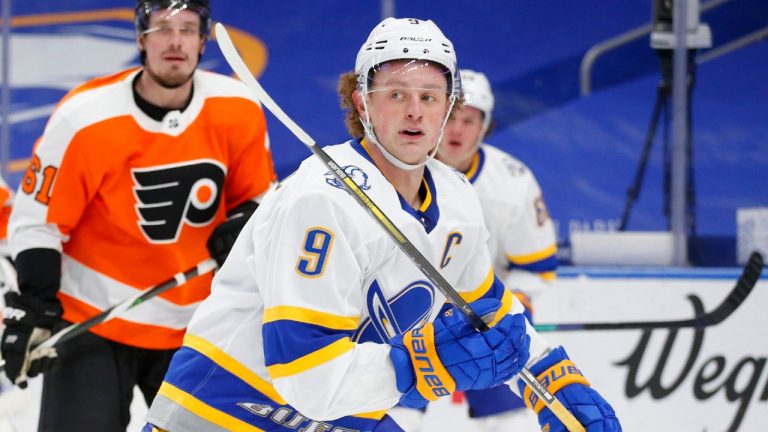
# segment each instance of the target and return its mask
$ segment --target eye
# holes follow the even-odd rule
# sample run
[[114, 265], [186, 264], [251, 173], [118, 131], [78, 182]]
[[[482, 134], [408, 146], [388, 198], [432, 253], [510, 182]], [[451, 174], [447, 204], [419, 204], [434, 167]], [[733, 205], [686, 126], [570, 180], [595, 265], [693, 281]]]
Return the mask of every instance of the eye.
[[198, 33], [198, 28], [195, 26], [188, 25], [190, 26], [185, 26], [180, 29], [181, 34], [185, 36], [196, 36]]
[[434, 102], [436, 99], [434, 95], [430, 94], [424, 94], [423, 96], [422, 94], [421, 100], [427, 102]]
[[402, 92], [398, 91], [392, 91], [390, 94], [390, 98], [394, 100], [400, 100], [404, 98], [404, 96]]

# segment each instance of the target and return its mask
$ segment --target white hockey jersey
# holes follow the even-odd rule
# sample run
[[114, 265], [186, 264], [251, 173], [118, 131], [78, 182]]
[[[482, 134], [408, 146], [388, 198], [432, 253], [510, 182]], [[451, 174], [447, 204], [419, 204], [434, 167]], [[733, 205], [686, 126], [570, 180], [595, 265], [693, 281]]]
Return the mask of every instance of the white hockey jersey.
[[[169, 430], [221, 431], [226, 430], [259, 431], [370, 431], [387, 410], [399, 401], [387, 340], [427, 320], [433, 320], [446, 299], [347, 192], [318, 158], [311, 158], [267, 196], [243, 230], [227, 260], [215, 278], [211, 296], [196, 311], [180, 351], [176, 355], [147, 417], [151, 424]], [[426, 165], [424, 184], [428, 192], [420, 210], [411, 209], [376, 167], [362, 144], [352, 141], [325, 149], [464, 298], [470, 302], [483, 297], [502, 298], [503, 309], [518, 314], [524, 309], [493, 275], [486, 245], [487, 235], [476, 195], [463, 175], [435, 160]], [[545, 346], [532, 329], [532, 359], [543, 353]]]
[[530, 272], [538, 275], [545, 280], [554, 280], [557, 265], [556, 250], [556, 237], [553, 223], [545, 205], [540, 187], [532, 172], [524, 163], [510, 155], [490, 145], [484, 144], [478, 150], [466, 175], [477, 191], [488, 230], [490, 234], [488, 245], [495, 272], [505, 281], [509, 289], [525, 289], [530, 287], [530, 283], [526, 283], [522, 286], [513, 286], [506, 276], [510, 273]]

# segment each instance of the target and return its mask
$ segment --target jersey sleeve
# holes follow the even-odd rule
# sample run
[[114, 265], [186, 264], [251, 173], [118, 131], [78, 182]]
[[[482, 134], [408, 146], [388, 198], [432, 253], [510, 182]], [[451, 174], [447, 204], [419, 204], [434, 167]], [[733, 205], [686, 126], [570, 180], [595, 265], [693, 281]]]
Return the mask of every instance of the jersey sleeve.
[[[367, 244], [359, 229], [361, 223], [351, 221], [340, 204], [325, 196], [305, 195], [283, 208], [271, 222], [273, 236], [268, 243], [270, 250], [266, 268], [253, 269], [262, 286], [265, 306], [263, 325], [264, 355], [268, 373], [276, 389], [287, 402], [312, 419], [322, 420], [386, 409], [396, 404], [401, 396], [396, 388], [394, 370], [389, 360], [389, 346], [385, 344], [353, 342], [351, 338], [361, 320], [364, 305], [363, 290], [366, 266], [377, 251]], [[358, 213], [345, 209], [352, 215]]]
[[539, 186], [531, 171], [526, 169], [524, 177], [519, 180], [517, 194], [519, 198], [515, 203], [515, 209], [507, 220], [501, 233], [503, 250], [507, 261], [507, 271], [514, 272], [528, 272], [536, 274], [545, 280], [551, 280], [555, 278], [555, 271], [557, 267], [556, 249], [556, 239], [554, 225], [550, 217]]
[[259, 200], [272, 184], [276, 178], [269, 146], [269, 138], [264, 114], [261, 108], [253, 102], [247, 101], [248, 108], [241, 121], [231, 124], [229, 136], [233, 150], [233, 156], [229, 161], [225, 195], [227, 197], [226, 210], [230, 211], [247, 200]]
[[8, 255], [7, 247], [5, 244], [7, 240], [7, 233], [8, 223], [12, 206], [13, 198], [13, 192], [1, 176], [0, 178], [0, 205], [3, 207], [0, 207], [0, 253], [3, 255]]
[[51, 118], [42, 136], [35, 145], [29, 166], [21, 182], [13, 204], [14, 209], [9, 220], [9, 235], [13, 257], [25, 250], [39, 248], [62, 251], [62, 241], [66, 241], [71, 231], [77, 224], [87, 204], [92, 198], [101, 179], [100, 163], [92, 163], [86, 150], [78, 152], [75, 138], [77, 131], [66, 118], [55, 112]]

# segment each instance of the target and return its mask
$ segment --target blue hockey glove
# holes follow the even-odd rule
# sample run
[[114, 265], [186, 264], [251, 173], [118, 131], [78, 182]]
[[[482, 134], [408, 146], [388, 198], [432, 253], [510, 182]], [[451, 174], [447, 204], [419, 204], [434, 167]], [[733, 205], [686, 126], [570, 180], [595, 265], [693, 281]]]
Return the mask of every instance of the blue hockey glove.
[[[558, 347], [531, 367], [531, 371], [544, 386], [575, 416], [588, 432], [621, 432], [622, 428], [611, 406], [594, 390], [569, 358], [563, 347]], [[566, 428], [556, 417], [521, 380], [518, 384], [520, 391], [527, 406], [533, 409], [538, 416], [539, 423], [543, 430], [554, 432], [567, 432]]]
[[[526, 333], [525, 318], [520, 314], [504, 316], [486, 332], [479, 332], [472, 327], [462, 313], [455, 306], [451, 306], [430, 323], [392, 338], [390, 356], [396, 371], [397, 389], [403, 393], [400, 404], [410, 407], [423, 407], [429, 402], [450, 394], [456, 390], [483, 389], [502, 384], [520, 371], [529, 358], [530, 337]], [[501, 304], [497, 299], [481, 299], [471, 304], [472, 309], [480, 316], [495, 315]]]

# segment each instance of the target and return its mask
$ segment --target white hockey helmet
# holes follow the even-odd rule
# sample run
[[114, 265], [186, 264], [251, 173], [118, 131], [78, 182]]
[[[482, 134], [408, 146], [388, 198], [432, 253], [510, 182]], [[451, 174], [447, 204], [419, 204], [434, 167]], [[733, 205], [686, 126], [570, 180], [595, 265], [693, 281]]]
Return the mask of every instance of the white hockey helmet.
[[489, 81], [483, 73], [468, 69], [462, 69], [460, 72], [464, 102], [463, 106], [468, 106], [473, 107], [482, 111], [484, 115], [482, 136], [488, 129], [490, 123], [494, 106], [494, 98]]
[[[427, 163], [435, 154], [442, 138], [443, 131], [453, 106], [461, 93], [461, 82], [458, 70], [455, 52], [451, 43], [433, 21], [410, 18], [402, 18], [398, 19], [389, 17], [379, 23], [372, 31], [358, 52], [355, 64], [358, 91], [362, 94], [366, 112], [364, 118], [360, 118], [368, 140], [376, 144], [386, 158], [397, 167], [407, 170], [415, 169]], [[369, 118], [365, 95], [370, 91], [369, 87], [378, 66], [394, 60], [407, 60], [426, 61], [438, 64], [444, 68], [448, 82], [448, 92], [450, 104], [448, 111], [441, 127], [440, 136], [433, 150], [423, 162], [416, 164], [405, 163], [389, 153], [378, 141]]]
[[424, 60], [434, 62], [444, 67], [450, 75], [449, 95], [453, 98], [458, 98], [461, 86], [453, 44], [445, 36], [433, 21], [410, 18], [404, 18], [398, 19], [389, 17], [379, 23], [371, 32], [367, 39], [358, 52], [355, 65], [355, 72], [358, 77], [358, 84], [361, 91], [366, 92], [371, 71], [377, 66], [392, 60], [405, 59]]

